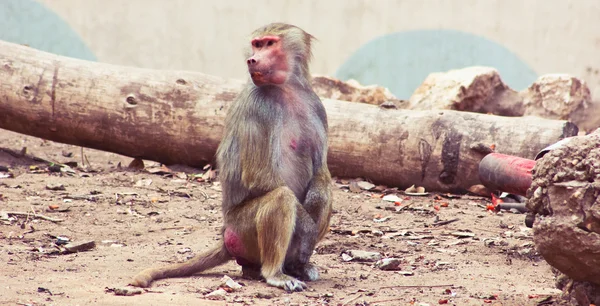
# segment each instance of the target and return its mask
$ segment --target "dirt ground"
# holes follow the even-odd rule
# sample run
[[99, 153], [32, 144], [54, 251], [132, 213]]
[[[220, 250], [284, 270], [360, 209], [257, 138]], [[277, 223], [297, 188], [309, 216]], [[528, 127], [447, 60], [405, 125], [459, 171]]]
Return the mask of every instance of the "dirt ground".
[[[378, 192], [352, 192], [341, 187], [336, 188], [331, 231], [317, 249], [313, 261], [320, 267], [321, 279], [310, 284], [307, 291], [292, 294], [267, 286], [264, 282], [242, 279], [240, 268], [233, 262], [192, 277], [161, 280], [137, 296], [119, 296], [109, 289], [124, 287], [137, 272], [152, 265], [182, 261], [215, 244], [221, 224], [219, 184], [198, 181], [177, 171], [153, 173], [125, 168], [132, 158], [89, 149], [82, 150], [88, 161], [82, 164], [81, 148], [47, 141], [0, 130], [0, 147], [18, 152], [25, 146], [29, 157], [18, 157], [0, 150], [0, 166], [9, 166], [15, 177], [5, 177], [8, 172], [0, 172], [0, 301], [1, 305], [313, 305], [521, 305], [552, 304], [551, 299], [559, 295], [550, 267], [535, 251], [530, 230], [524, 226], [524, 215], [507, 212], [498, 214], [486, 211], [487, 199], [473, 196], [451, 197], [445, 195], [407, 196], [400, 192], [401, 203], [384, 201]], [[342, 253], [349, 250], [372, 251], [400, 259], [400, 270], [382, 271], [371, 262], [346, 261]], [[223, 300], [210, 300], [204, 295], [219, 288], [224, 274], [243, 284], [243, 288], [226, 294]], [[60, 254], [57, 245], [66, 238], [75, 243], [95, 240], [95, 247], [78, 253]], [[74, 173], [49, 171], [48, 164], [31, 158], [31, 156], [58, 163], [77, 162], [73, 167]], [[58, 222], [31, 217], [33, 212], [64, 221]], [[433, 223], [453, 219], [458, 221], [443, 225]], [[146, 161], [145, 165], [151, 169], [158, 164]]]

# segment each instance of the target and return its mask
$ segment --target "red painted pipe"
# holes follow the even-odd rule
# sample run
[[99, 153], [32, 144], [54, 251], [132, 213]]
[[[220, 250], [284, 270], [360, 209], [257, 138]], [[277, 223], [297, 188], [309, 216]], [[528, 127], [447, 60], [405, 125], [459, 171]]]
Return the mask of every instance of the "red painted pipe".
[[490, 153], [483, 158], [479, 165], [479, 178], [483, 185], [490, 189], [525, 196], [528, 189], [532, 182], [532, 170], [535, 165], [535, 160], [526, 159], [514, 156], [496, 153]]

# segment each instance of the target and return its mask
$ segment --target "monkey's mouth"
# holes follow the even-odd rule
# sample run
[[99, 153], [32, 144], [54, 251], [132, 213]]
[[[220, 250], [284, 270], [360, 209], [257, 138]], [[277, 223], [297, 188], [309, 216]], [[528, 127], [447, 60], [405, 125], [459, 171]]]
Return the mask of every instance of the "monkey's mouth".
[[268, 83], [268, 73], [267, 73], [260, 71], [251, 71], [250, 74], [252, 81], [258, 86], [264, 85]]
[[265, 70], [261, 70], [257, 69], [258, 70], [254, 70], [248, 71], [254, 84], [258, 86], [267, 85], [280, 85], [286, 82], [286, 75], [270, 69]]

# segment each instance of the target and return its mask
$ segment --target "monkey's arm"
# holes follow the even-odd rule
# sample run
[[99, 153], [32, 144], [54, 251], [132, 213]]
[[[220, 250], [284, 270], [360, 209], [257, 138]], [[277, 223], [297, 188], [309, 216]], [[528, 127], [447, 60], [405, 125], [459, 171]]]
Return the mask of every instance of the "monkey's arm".
[[308, 190], [303, 205], [306, 210], [315, 222], [318, 227], [318, 242], [322, 239], [328, 231], [332, 208], [332, 190], [331, 176], [325, 163], [319, 169], [309, 184]]

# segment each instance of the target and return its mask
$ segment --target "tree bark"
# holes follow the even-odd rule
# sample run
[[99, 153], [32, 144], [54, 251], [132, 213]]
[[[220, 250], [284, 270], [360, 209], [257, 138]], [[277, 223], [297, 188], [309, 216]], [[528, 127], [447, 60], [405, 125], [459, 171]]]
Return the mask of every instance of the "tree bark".
[[[192, 166], [201, 166], [212, 161], [222, 134], [224, 117], [229, 106], [245, 82], [190, 72], [149, 70], [90, 62], [58, 56], [23, 46], [0, 41], [0, 128], [59, 142], [108, 151], [128, 156], [157, 161], [167, 164], [184, 164]], [[323, 99], [328, 114], [329, 126], [329, 147], [328, 162], [332, 175], [343, 177], [364, 177], [376, 183], [405, 187], [415, 184], [431, 190], [448, 191], [462, 191], [479, 182], [477, 172], [479, 160], [485, 155], [470, 148], [478, 143], [487, 146], [495, 144], [497, 152], [531, 159], [542, 148], [563, 138], [577, 134], [577, 127], [565, 121], [536, 118], [512, 118], [453, 111], [418, 111], [385, 109], [372, 105]]]

